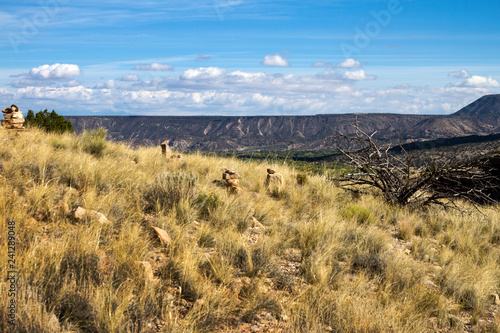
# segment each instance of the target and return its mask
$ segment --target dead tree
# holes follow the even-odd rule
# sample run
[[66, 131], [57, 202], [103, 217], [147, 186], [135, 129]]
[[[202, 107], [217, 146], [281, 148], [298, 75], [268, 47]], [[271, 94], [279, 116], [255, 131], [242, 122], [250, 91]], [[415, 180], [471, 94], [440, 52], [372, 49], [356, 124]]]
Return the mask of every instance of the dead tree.
[[336, 141], [338, 150], [343, 154], [352, 170], [340, 178], [333, 179], [342, 187], [348, 190], [358, 192], [368, 189], [377, 189], [384, 199], [389, 203], [402, 206], [421, 207], [433, 204], [457, 208], [455, 201], [460, 198], [479, 203], [494, 203], [489, 191], [498, 185], [498, 177], [474, 163], [462, 164], [453, 164], [443, 160], [433, 159], [424, 165], [415, 165], [413, 154], [403, 149], [401, 153], [395, 154], [389, 152], [389, 148], [382, 149], [374, 138], [376, 132], [370, 135], [361, 130], [356, 120], [354, 127], [356, 132], [350, 136], [342, 134], [332, 138]]

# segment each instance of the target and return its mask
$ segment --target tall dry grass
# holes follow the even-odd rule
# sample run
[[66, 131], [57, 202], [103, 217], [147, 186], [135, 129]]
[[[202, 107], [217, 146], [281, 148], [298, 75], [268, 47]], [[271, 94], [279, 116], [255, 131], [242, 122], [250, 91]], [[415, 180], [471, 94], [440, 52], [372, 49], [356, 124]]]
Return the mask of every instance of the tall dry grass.
[[[0, 331], [25, 332], [231, 332], [272, 328], [286, 332], [432, 332], [440, 329], [458, 332], [468, 330], [498, 332], [500, 328], [498, 309], [490, 295], [500, 293], [500, 214], [497, 207], [482, 207], [484, 215], [474, 213], [462, 215], [437, 208], [415, 211], [387, 205], [377, 195], [356, 197], [341, 191], [322, 176], [307, 175], [307, 182], [297, 171], [280, 164], [266, 165], [193, 153], [178, 159], [164, 160], [159, 148], [131, 148], [125, 144], [100, 141], [98, 132], [81, 136], [48, 134], [34, 130], [16, 136], [0, 130], [0, 269], [7, 272], [7, 221], [16, 221], [16, 262], [19, 273], [16, 326], [7, 325], [8, 281], [0, 280]], [[223, 167], [237, 170], [242, 176], [243, 193], [235, 197], [212, 181], [221, 179]], [[283, 174], [288, 186], [280, 195], [268, 195], [264, 183], [269, 166]], [[103, 224], [91, 216], [79, 221], [68, 216], [68, 209], [78, 206], [103, 213], [110, 222]], [[168, 245], [160, 243], [151, 226], [165, 229], [173, 241]], [[254, 217], [263, 225], [254, 227]]]

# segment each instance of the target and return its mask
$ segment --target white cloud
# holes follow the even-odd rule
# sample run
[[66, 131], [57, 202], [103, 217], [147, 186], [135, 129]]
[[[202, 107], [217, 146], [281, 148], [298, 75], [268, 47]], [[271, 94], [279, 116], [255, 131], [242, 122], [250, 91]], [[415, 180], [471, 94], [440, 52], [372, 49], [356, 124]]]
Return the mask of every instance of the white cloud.
[[72, 80], [67, 82], [62, 86], [67, 87], [76, 87], [81, 85], [80, 81]]
[[471, 76], [469, 72], [467, 70], [463, 69], [462, 70], [449, 73], [448, 76], [454, 78], [470, 78]]
[[117, 80], [121, 81], [130, 82], [135, 82], [140, 80], [138, 76], [139, 75], [127, 74], [129, 75], [125, 75]]
[[499, 87], [500, 85], [499, 81], [493, 78], [489, 77], [479, 76], [475, 75], [462, 82], [454, 84], [454, 86], [461, 87], [482, 88], [490, 88]]
[[366, 72], [363, 70], [359, 70], [355, 71], [347, 71], [342, 74], [343, 79], [359, 81], [366, 80], [372, 80], [376, 79], [376, 77], [371, 75], [366, 75]]
[[221, 77], [225, 75], [227, 70], [216, 67], [209, 67], [207, 68], [189, 69], [183, 72], [180, 77], [183, 79], [189, 80], [210, 79]]
[[291, 66], [287, 59], [285, 59], [279, 54], [275, 54], [273, 55], [266, 55], [264, 59], [261, 63], [262, 65], [269, 66], [287, 67]]
[[341, 68], [360, 68], [362, 67], [360, 62], [356, 60], [351, 58], [348, 58], [338, 64], [337, 65], [336, 67]]
[[52, 65], [45, 65], [34, 68], [31, 69], [28, 75], [31, 79], [38, 80], [70, 80], [81, 74], [81, 71], [78, 65], [72, 64], [63, 64], [57, 63]]
[[115, 87], [115, 81], [113, 80], [108, 80], [107, 82], [103, 83], [99, 83], [92, 89], [111, 89]]
[[171, 71], [175, 69], [174, 66], [166, 64], [156, 63], [157, 62], [150, 64], [137, 64], [134, 69], [135, 70], [148, 71]]
[[313, 67], [318, 67], [331, 68], [334, 66], [330, 63], [328, 62], [324, 62], [318, 61], [320, 62], [317, 62], [311, 65]]

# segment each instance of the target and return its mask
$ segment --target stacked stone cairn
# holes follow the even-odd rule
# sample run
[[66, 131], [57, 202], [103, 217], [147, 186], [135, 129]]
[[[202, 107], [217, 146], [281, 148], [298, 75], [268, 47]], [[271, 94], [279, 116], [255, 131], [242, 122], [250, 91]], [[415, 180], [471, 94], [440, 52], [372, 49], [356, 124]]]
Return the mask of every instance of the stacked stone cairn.
[[183, 159], [182, 155], [180, 154], [174, 155], [172, 152], [172, 151], [169, 146], [169, 140], [165, 140], [161, 145], [162, 150], [162, 154], [165, 158], [166, 159], [175, 159], [173, 158], [179, 159]]
[[225, 169], [223, 175], [222, 174], [223, 181], [225, 181], [229, 190], [231, 194], [238, 194], [242, 192], [242, 190], [239, 186], [239, 182], [241, 178], [241, 177], [236, 171], [229, 169]]
[[1, 124], [3, 128], [10, 129], [22, 129], [25, 121], [23, 117], [23, 114], [16, 105], [12, 105], [10, 108], [6, 108], [2, 109], [2, 113], [4, 114], [4, 119], [1, 120]]
[[277, 193], [281, 192], [285, 189], [286, 183], [282, 174], [276, 172], [275, 170], [271, 169], [267, 169], [267, 176], [265, 184], [268, 191], [272, 193]]

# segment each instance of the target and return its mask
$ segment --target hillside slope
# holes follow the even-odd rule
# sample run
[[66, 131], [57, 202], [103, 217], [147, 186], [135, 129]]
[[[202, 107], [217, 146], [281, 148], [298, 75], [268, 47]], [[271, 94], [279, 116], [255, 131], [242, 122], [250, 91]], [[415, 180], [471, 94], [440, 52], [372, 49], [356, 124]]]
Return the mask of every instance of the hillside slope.
[[[11, 283], [4, 278], [0, 280], [0, 332], [7, 332], [430, 332], [500, 331], [500, 305], [494, 304], [500, 292], [500, 215], [497, 207], [484, 207], [481, 214], [459, 214], [436, 207], [420, 211], [413, 211], [385, 204], [378, 195], [351, 195], [342, 191], [324, 177], [298, 174], [293, 168], [194, 154], [165, 160], [158, 147], [136, 147], [103, 141], [92, 132], [82, 136], [48, 134], [34, 130], [15, 134], [0, 129], [0, 238], [1, 272], [11, 271], [8, 254], [14, 255], [17, 278], [15, 303], [16, 325], [8, 325]], [[219, 183], [224, 168], [234, 169], [241, 175], [239, 196], [232, 194]], [[287, 186], [280, 191], [267, 191], [264, 184], [269, 166], [283, 175]], [[8, 248], [8, 241], [16, 241], [15, 251]]]

